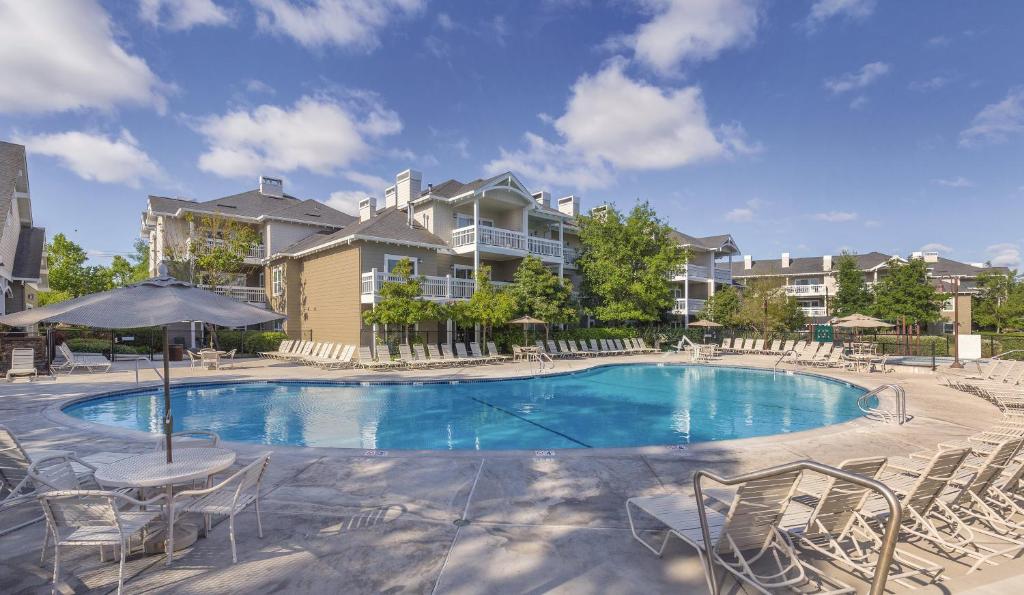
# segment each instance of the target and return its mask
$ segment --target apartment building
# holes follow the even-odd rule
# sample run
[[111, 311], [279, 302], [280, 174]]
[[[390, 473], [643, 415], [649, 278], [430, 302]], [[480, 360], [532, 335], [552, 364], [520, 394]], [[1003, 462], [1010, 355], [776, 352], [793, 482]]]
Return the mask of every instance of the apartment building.
[[47, 272], [45, 254], [45, 229], [33, 226], [33, 219], [27, 158], [24, 146], [0, 141], [0, 296], [0, 314], [17, 312], [35, 306], [38, 292], [47, 290]]
[[676, 271], [670, 277], [674, 300], [674, 306], [671, 313], [679, 317], [686, 326], [704, 306], [707, 299], [715, 294], [716, 290], [733, 283], [732, 261], [734, 256], [740, 254], [739, 248], [732, 236], [727, 234], [702, 237], [695, 237], [674, 230], [671, 237], [689, 251], [688, 263]]
[[[771, 278], [780, 280], [785, 291], [796, 299], [809, 319], [814, 322], [822, 322], [828, 319], [829, 299], [835, 295], [838, 288], [835, 275], [835, 266], [838, 256], [829, 255], [810, 257], [792, 258], [790, 253], [782, 253], [781, 259], [755, 260], [749, 255], [744, 256], [743, 262], [732, 262], [732, 277], [741, 284], [756, 278]], [[927, 264], [929, 279], [937, 289], [945, 293], [954, 293], [954, 279], [959, 280], [959, 318], [961, 332], [967, 332], [971, 327], [971, 296], [975, 294], [978, 275], [986, 271], [1007, 272], [1006, 267], [990, 267], [981, 263], [963, 263], [942, 257], [936, 252], [913, 252], [909, 258], [924, 260]], [[872, 287], [887, 275], [893, 261], [906, 262], [904, 258], [877, 252], [853, 255], [867, 285]], [[955, 308], [952, 295], [943, 308], [942, 316], [951, 332]]]
[[[553, 207], [549, 192], [532, 192], [511, 172], [466, 183], [452, 179], [423, 187], [422, 174], [408, 169], [398, 174], [394, 185], [384, 189], [384, 205], [378, 205], [376, 198], [368, 197], [360, 202], [358, 221], [331, 233], [321, 232], [269, 254], [267, 290], [272, 307], [288, 316], [285, 326], [290, 335], [368, 345], [379, 330], [363, 324], [362, 313], [381, 301], [381, 285], [396, 278], [391, 274], [397, 263], [406, 258], [412, 262], [415, 274], [423, 278], [422, 298], [444, 302], [469, 299], [474, 291], [476, 271], [489, 266], [491, 280], [497, 285], [509, 284], [522, 259], [529, 255], [537, 257], [556, 274], [564, 276], [575, 268], [575, 220], [580, 208], [576, 196], [562, 197]], [[460, 331], [449, 322], [422, 324], [419, 329], [442, 341]]]

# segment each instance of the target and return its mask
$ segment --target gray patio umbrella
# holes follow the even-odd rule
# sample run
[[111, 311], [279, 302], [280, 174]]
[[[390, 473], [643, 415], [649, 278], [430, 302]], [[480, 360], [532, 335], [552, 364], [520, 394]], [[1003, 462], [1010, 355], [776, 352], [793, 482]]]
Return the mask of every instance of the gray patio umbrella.
[[285, 318], [282, 314], [252, 306], [173, 278], [166, 273], [166, 269], [162, 264], [161, 275], [129, 286], [83, 296], [48, 306], [36, 308], [0, 317], [0, 324], [16, 327], [28, 326], [39, 323], [61, 323], [107, 329], [163, 326], [164, 426], [168, 464], [172, 461], [172, 446], [171, 441], [172, 423], [169, 376], [169, 351], [167, 325], [179, 322], [200, 321], [220, 326], [235, 327], [264, 323]]

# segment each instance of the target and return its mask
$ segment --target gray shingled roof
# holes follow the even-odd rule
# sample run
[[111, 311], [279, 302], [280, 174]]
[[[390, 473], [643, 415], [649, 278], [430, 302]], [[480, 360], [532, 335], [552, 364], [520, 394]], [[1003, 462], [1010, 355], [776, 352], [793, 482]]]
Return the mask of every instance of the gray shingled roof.
[[241, 193], [203, 202], [156, 196], [149, 196], [150, 208], [156, 212], [173, 214], [181, 208], [197, 212], [226, 215], [250, 218], [287, 219], [296, 220], [313, 224], [334, 227], [342, 227], [354, 221], [355, 217], [313, 200], [302, 200], [286, 194], [282, 197], [267, 196], [255, 189]]
[[700, 247], [709, 250], [719, 250], [725, 243], [731, 239], [731, 236], [727, 234], [716, 235], [703, 237], [697, 237], [686, 234], [674, 229], [672, 229], [669, 235], [673, 239], [683, 245], [690, 245]]
[[[781, 259], [767, 260], [753, 260], [751, 269], [745, 269], [743, 260], [732, 262], [732, 273], [734, 277], [778, 275], [794, 275], [824, 273], [823, 256], [812, 257], [790, 258], [790, 267], [783, 269], [781, 265]], [[878, 252], [871, 252], [864, 254], [854, 254], [860, 270], [869, 270], [891, 259], [891, 256]], [[833, 256], [833, 265], [834, 267], [839, 256]]]
[[988, 272], [1009, 273], [1008, 267], [986, 267], [980, 268], [973, 265], [952, 260], [940, 256], [937, 263], [929, 263], [932, 274], [937, 276], [946, 275], [973, 277], [983, 272]]
[[20, 231], [12, 273], [13, 278], [24, 279], [40, 279], [41, 264], [45, 240], [45, 228], [22, 226]]
[[416, 222], [409, 226], [406, 212], [390, 207], [377, 212], [376, 216], [368, 220], [354, 223], [338, 231], [329, 234], [315, 233], [285, 248], [279, 254], [292, 255], [325, 245], [333, 241], [356, 235], [366, 238], [378, 238], [391, 242], [414, 244], [428, 244], [443, 248], [447, 246], [446, 242], [426, 229]]
[[28, 176], [25, 146], [12, 143], [0, 141], [0, 230], [4, 229], [7, 215], [11, 207], [14, 192], [28, 192]]

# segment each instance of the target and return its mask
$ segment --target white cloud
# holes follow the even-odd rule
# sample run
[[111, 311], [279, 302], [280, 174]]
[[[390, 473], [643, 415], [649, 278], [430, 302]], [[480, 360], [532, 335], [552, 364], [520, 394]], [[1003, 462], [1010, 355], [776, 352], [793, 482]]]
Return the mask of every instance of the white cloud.
[[205, 137], [209, 149], [199, 157], [199, 168], [224, 177], [247, 177], [269, 172], [282, 173], [302, 169], [327, 175], [372, 152], [371, 140], [400, 132], [402, 125], [397, 113], [386, 109], [371, 96], [364, 94], [347, 103], [325, 97], [302, 97], [292, 106], [261, 105], [251, 110], [242, 109], [198, 119], [194, 127]]
[[1022, 262], [1020, 245], [1012, 243], [997, 243], [987, 247], [986, 251], [990, 256], [990, 263], [994, 266], [1001, 266], [1008, 267], [1012, 269], [1020, 269]]
[[346, 171], [343, 175], [345, 178], [359, 185], [363, 188], [382, 195], [385, 188], [395, 183], [380, 177], [355, 171]]
[[446, 13], [442, 12], [437, 15], [437, 22], [441, 29], [447, 31], [452, 31], [455, 27], [455, 23], [451, 16]]
[[[363, 199], [371, 195], [367, 192], [354, 190], [352, 191], [337, 191], [330, 194], [326, 202], [328, 206], [343, 212], [354, 215], [358, 214], [358, 203]], [[379, 208], [383, 205], [378, 204]]]
[[925, 43], [926, 47], [931, 48], [936, 48], [948, 46], [951, 42], [950, 38], [944, 35], [938, 35], [930, 38]]
[[682, 64], [691, 64], [714, 59], [723, 51], [732, 47], [742, 47], [754, 42], [759, 21], [760, 0], [636, 0], [643, 8], [654, 13], [653, 18], [639, 27], [633, 35], [617, 40], [614, 45], [624, 45], [633, 49], [637, 59], [657, 71], [664, 73], [674, 73]]
[[307, 48], [319, 48], [329, 46], [360, 48], [366, 50], [375, 49], [380, 43], [379, 33], [395, 20], [418, 14], [425, 6], [425, 0], [313, 0], [296, 3], [292, 0], [252, 0], [257, 12], [257, 25], [262, 30], [290, 37]]
[[[362, 188], [361, 190], [343, 190], [332, 192], [325, 203], [332, 207], [350, 214], [357, 214], [359, 201], [367, 197], [381, 197], [385, 188], [393, 183], [379, 177], [355, 171], [346, 171], [342, 175]], [[383, 206], [379, 201], [378, 208]]]
[[879, 227], [883, 224], [882, 223], [881, 221], [875, 220], [871, 219], [873, 220], [865, 220], [864, 222], [864, 226], [868, 228], [874, 228]]
[[142, 58], [129, 54], [115, 40], [109, 16], [95, 0], [52, 0], [44, 2], [25, 1], [0, 3], [0, 69], [7, 83], [0, 85], [0, 112], [18, 112], [35, 113], [90, 108], [110, 109], [119, 104], [149, 105], [162, 112], [167, 104], [164, 95], [172, 87], [161, 82]]
[[117, 139], [101, 134], [73, 131], [61, 133], [37, 135], [17, 138], [16, 142], [24, 144], [30, 153], [55, 157], [61, 164], [85, 180], [107, 183], [119, 183], [138, 188], [142, 179], [158, 180], [164, 177], [161, 169], [153, 159], [139, 147], [137, 140], [127, 130], [122, 130]]
[[745, 206], [731, 209], [726, 213], [724, 217], [727, 221], [738, 222], [748, 222], [754, 219], [759, 209], [765, 205], [765, 201], [755, 198], [745, 202]]
[[1024, 87], [1018, 87], [1010, 90], [1007, 96], [1001, 101], [985, 106], [973, 119], [970, 127], [961, 132], [959, 142], [961, 146], [969, 147], [990, 143], [999, 143], [1004, 142], [1012, 135], [1024, 132]]
[[932, 243], [928, 243], [922, 246], [920, 250], [924, 252], [933, 252], [948, 253], [953, 252], [953, 248], [941, 243], [934, 242]]
[[874, 62], [863, 65], [858, 71], [844, 74], [838, 77], [830, 78], [824, 81], [824, 87], [834, 94], [840, 94], [864, 88], [889, 72], [892, 68], [887, 63], [881, 62]]
[[860, 95], [851, 100], [849, 105], [850, 109], [856, 110], [860, 110], [864, 108], [869, 103], [869, 99], [865, 95]]
[[630, 78], [623, 73], [624, 60], [613, 60], [595, 75], [584, 74], [575, 82], [564, 114], [551, 122], [564, 140], [564, 144], [552, 143], [535, 134], [526, 134], [527, 149], [512, 152], [501, 149], [501, 157], [486, 166], [488, 172], [510, 169], [524, 173], [528, 170], [545, 180], [558, 178], [558, 172], [563, 172], [569, 179], [559, 180], [560, 188], [574, 183], [579, 187], [600, 187], [613, 181], [613, 169], [636, 170], [669, 169], [699, 162], [759, 152], [760, 144], [748, 142], [741, 124], [731, 123], [715, 128], [709, 123], [699, 86], [666, 89]]
[[832, 211], [828, 212], [817, 213], [812, 216], [817, 220], [834, 223], [841, 222], [847, 222], [855, 220], [858, 218], [858, 214], [853, 212], [839, 211]]
[[907, 86], [910, 90], [922, 92], [928, 92], [938, 90], [946, 86], [953, 80], [948, 77], [940, 76], [935, 76], [927, 79], [912, 82]]
[[198, 25], [216, 26], [230, 23], [230, 16], [228, 12], [212, 0], [139, 0], [139, 15], [141, 19], [155, 26], [161, 26], [176, 31], [187, 30]]
[[836, 17], [859, 20], [865, 19], [873, 13], [875, 6], [875, 0], [816, 0], [812, 6], [805, 25], [812, 31], [816, 30], [821, 24], [830, 19]]
[[962, 176], [957, 176], [957, 177], [945, 179], [940, 178], [931, 180], [933, 183], [947, 187], [960, 188], [973, 187], [974, 183], [970, 180]]
[[276, 94], [276, 90], [268, 84], [258, 79], [251, 79], [246, 82], [246, 90], [251, 93], [261, 93], [271, 95]]

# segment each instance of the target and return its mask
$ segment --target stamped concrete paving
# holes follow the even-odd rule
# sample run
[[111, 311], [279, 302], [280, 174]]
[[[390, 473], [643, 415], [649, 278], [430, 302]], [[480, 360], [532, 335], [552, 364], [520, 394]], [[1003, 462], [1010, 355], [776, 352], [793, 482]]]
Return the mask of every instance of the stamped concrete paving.
[[[385, 456], [367, 456], [363, 450], [276, 447], [263, 490], [265, 538], [257, 538], [254, 515], [249, 510], [237, 521], [239, 564], [231, 565], [226, 526], [219, 526], [166, 567], [164, 557], [131, 557], [127, 567], [126, 592], [222, 593], [226, 592], [351, 593], [704, 593], [704, 574], [692, 553], [676, 542], [660, 560], [631, 539], [624, 507], [626, 497], [675, 490], [692, 492], [692, 471], [705, 467], [727, 475], [806, 458], [833, 464], [854, 456], [898, 454], [930, 446], [942, 438], [967, 435], [991, 422], [999, 412], [974, 397], [939, 387], [932, 373], [905, 370], [887, 375], [840, 372], [833, 375], [870, 387], [894, 381], [906, 386], [913, 421], [901, 427], [862, 420], [796, 434], [692, 445], [683, 451], [660, 448], [555, 451], [554, 456], [536, 457], [533, 452], [447, 453], [390, 452]], [[59, 404], [80, 396], [134, 385], [134, 371], [120, 371], [105, 375], [77, 375], [53, 381], [0, 385], [0, 422], [10, 427], [29, 448], [71, 448], [81, 455], [99, 451], [144, 451], [153, 448], [152, 436], [83, 423], [59, 413]], [[323, 371], [277, 363], [249, 361], [232, 370], [212, 372], [175, 368], [173, 377], [184, 381], [266, 378], [389, 378], [509, 376], [532, 373], [525, 366], [512, 364], [452, 370], [405, 372]], [[41, 567], [38, 561], [43, 525], [39, 523], [0, 538], [0, 593], [49, 592], [53, 554]], [[116, 587], [116, 564], [100, 562], [94, 549], [68, 548], [60, 588], [64, 592], [106, 593]], [[981, 586], [990, 590], [1016, 576], [1017, 561], [961, 579], [952, 563], [950, 585]], [[556, 372], [616, 361], [681, 361], [650, 356], [557, 363]], [[772, 359], [754, 356], [726, 356], [719, 364], [771, 367]], [[258, 445], [231, 443], [240, 454], [239, 466], [267, 448]], [[152, 383], [156, 376], [146, 370], [143, 381]], [[35, 514], [34, 509], [17, 512], [27, 518]], [[14, 518], [0, 517], [4, 527]]]

